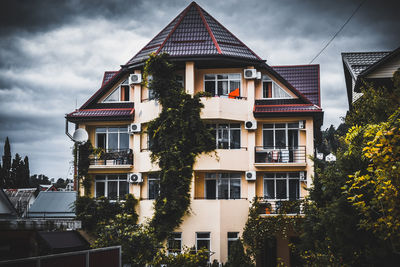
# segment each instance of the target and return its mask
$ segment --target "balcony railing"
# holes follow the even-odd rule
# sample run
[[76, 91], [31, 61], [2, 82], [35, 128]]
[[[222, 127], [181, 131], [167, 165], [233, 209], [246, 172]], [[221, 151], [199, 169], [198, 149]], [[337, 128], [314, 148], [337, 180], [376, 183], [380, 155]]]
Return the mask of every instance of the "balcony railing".
[[276, 215], [280, 214], [289, 215], [294, 215], [303, 214], [303, 199], [285, 200], [272, 199], [270, 200], [265, 200], [259, 203], [259, 207], [258, 214], [267, 216], [270, 215]]
[[306, 147], [304, 146], [291, 147], [287, 146], [279, 147], [255, 146], [255, 163], [305, 163], [306, 157]]
[[92, 155], [90, 161], [90, 165], [97, 165], [95, 166], [102, 165], [133, 165], [133, 153], [132, 149], [108, 149], [103, 152], [102, 152], [98, 155]]

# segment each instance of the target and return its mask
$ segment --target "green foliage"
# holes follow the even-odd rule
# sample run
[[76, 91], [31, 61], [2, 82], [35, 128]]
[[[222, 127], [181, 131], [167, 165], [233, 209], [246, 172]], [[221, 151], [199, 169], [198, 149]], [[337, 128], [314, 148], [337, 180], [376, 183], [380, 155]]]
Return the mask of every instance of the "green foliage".
[[138, 202], [133, 195], [129, 194], [124, 202], [111, 202], [106, 198], [102, 197], [96, 200], [96, 199], [86, 196], [82, 196], [78, 197], [75, 203], [75, 209], [76, 215], [78, 220], [82, 221], [82, 228], [90, 233], [96, 235], [99, 231], [100, 225], [104, 226], [104, 224], [107, 224], [119, 214], [128, 214], [130, 217], [130, 224], [136, 224], [137, 222], [138, 216], [135, 210], [135, 208]]
[[209, 253], [208, 251], [201, 249], [197, 251], [193, 248], [185, 248], [182, 253], [176, 254], [168, 254], [166, 251], [162, 250], [159, 251], [151, 264], [154, 266], [161, 266], [161, 264], [165, 264], [169, 267], [204, 267], [209, 266], [207, 262]]
[[[78, 176], [77, 178], [80, 184], [81, 181], [84, 188], [84, 192], [85, 196], [90, 196], [92, 187], [93, 179], [92, 177], [88, 175], [88, 172], [90, 164], [90, 156], [96, 151], [89, 140], [83, 144], [75, 144], [73, 152], [74, 155], [76, 155], [76, 151], [79, 145], [79, 154], [78, 159], [79, 157], [78, 168]], [[76, 167], [76, 162], [77, 160], [75, 157], [74, 162], [75, 160], [75, 165]]]
[[148, 123], [148, 133], [153, 143], [151, 147], [151, 158], [153, 162], [157, 161], [160, 167], [160, 193], [154, 204], [155, 213], [149, 225], [156, 231], [155, 235], [159, 241], [164, 240], [173, 229], [180, 225], [182, 218], [190, 206], [190, 198], [189, 194], [194, 164], [196, 156], [204, 152], [211, 152], [216, 148], [213, 135], [200, 118], [200, 113], [203, 106], [200, 100], [200, 95], [190, 96], [177, 82], [174, 73], [174, 67], [167, 59], [167, 54], [151, 55], [145, 66], [145, 77], [152, 75], [153, 79], [148, 86], [163, 107], [159, 117]]
[[98, 248], [110, 246], [121, 245], [122, 249], [122, 262], [125, 264], [129, 264], [133, 267], [142, 267], [152, 260], [157, 251], [161, 246], [155, 239], [153, 235], [154, 230], [147, 226], [139, 225], [132, 222], [135, 220], [131, 214], [123, 213], [118, 214], [112, 219], [106, 222], [102, 222], [99, 226], [98, 237], [95, 242], [94, 247], [99, 247]]
[[231, 253], [230, 254], [227, 263], [223, 266], [228, 267], [253, 267], [254, 265], [251, 260], [249, 256], [246, 254], [244, 249], [242, 240], [240, 239], [239, 239], [232, 244], [230, 248]]
[[[299, 234], [303, 219], [302, 215], [286, 216], [287, 210], [283, 208], [280, 213], [275, 216], [261, 217], [260, 214], [260, 209], [262, 209], [262, 203], [260, 203], [258, 198], [254, 198], [252, 205], [249, 210], [249, 217], [247, 221], [242, 235], [243, 241], [247, 248], [247, 253], [254, 261], [265, 249], [266, 240], [271, 240], [278, 236], [288, 239], [290, 233]], [[287, 208], [292, 209], [291, 205]]]

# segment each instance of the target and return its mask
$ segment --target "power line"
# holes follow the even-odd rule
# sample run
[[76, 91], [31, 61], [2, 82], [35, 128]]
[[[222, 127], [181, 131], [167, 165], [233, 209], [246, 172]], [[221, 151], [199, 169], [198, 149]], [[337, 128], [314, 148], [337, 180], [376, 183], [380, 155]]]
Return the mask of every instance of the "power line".
[[363, 0], [353, 12], [351, 15], [342, 26], [334, 35], [329, 41], [319, 52], [310, 62], [309, 64], [311, 64], [314, 60], [318, 58], [319, 56], [329, 45], [343, 29], [348, 23], [356, 13], [367, 0]]

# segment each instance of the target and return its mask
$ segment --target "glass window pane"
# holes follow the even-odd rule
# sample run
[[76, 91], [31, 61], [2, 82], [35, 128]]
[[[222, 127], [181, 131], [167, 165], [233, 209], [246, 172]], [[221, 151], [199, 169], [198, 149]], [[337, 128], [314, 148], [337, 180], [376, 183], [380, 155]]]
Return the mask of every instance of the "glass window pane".
[[119, 197], [120, 199], [124, 199], [125, 197], [129, 192], [129, 183], [128, 185], [127, 181], [120, 181], [119, 184]]
[[97, 147], [100, 148], [106, 149], [106, 133], [98, 133], [96, 138], [97, 138]]
[[229, 137], [228, 126], [225, 124], [220, 124], [218, 128], [218, 138], [217, 140], [218, 144], [218, 148], [221, 149], [228, 149], [229, 147]]
[[278, 124], [279, 123], [275, 124], [275, 128], [285, 129], [286, 128], [286, 124], [282, 123]]
[[299, 180], [294, 179], [290, 179], [292, 180], [289, 180], [289, 199], [293, 200], [295, 199], [299, 199]]
[[239, 96], [240, 94], [240, 81], [230, 81], [230, 88], [229, 92], [231, 92], [237, 89], [239, 89]]
[[274, 185], [274, 180], [270, 179], [272, 180], [265, 179], [264, 182], [264, 198], [267, 199], [273, 199], [275, 198]]
[[205, 76], [205, 80], [215, 80], [215, 75], [213, 74], [206, 74]]
[[288, 130], [288, 146], [292, 148], [297, 148], [298, 146], [298, 130]]
[[230, 148], [233, 149], [239, 149], [241, 146], [241, 136], [240, 130], [230, 130], [230, 135], [231, 133], [230, 140]]
[[159, 193], [159, 180], [149, 180], [149, 199], [156, 199], [158, 197]]
[[228, 79], [228, 75], [226, 74], [221, 74], [217, 75], [217, 77], [218, 81], [220, 79]]
[[229, 79], [231, 79], [240, 80], [241, 76], [240, 74], [236, 73], [231, 73], [233, 74], [228, 74]]
[[197, 233], [197, 238], [210, 238], [210, 233]]
[[270, 129], [274, 128], [274, 125], [272, 124], [263, 124], [263, 128]]
[[283, 89], [277, 84], [275, 83], [273, 83], [273, 97], [276, 98], [291, 98], [291, 96]]
[[197, 249], [202, 249], [209, 250], [210, 248], [210, 241], [208, 240], [197, 240]]
[[286, 180], [276, 180], [276, 198], [279, 199], [286, 199], [287, 197], [287, 189]]
[[120, 92], [119, 88], [117, 89], [108, 96], [103, 102], [115, 102], [120, 100], [119, 97]]
[[276, 174], [276, 178], [286, 178], [287, 176], [287, 174], [285, 173], [276, 173], [275, 176]]
[[118, 149], [118, 133], [109, 133], [108, 136], [108, 149], [110, 150], [114, 150]]
[[276, 130], [275, 133], [275, 146], [278, 147], [282, 148], [286, 147], [286, 139], [285, 130]]
[[263, 142], [264, 148], [273, 148], [274, 146], [273, 135], [273, 131], [271, 130], [264, 130], [263, 133]]
[[129, 134], [127, 133], [122, 133], [118, 134], [120, 135], [120, 142], [119, 149], [128, 149], [129, 147]]
[[117, 199], [117, 190], [118, 182], [116, 181], [108, 181], [108, 198], [113, 199]]
[[95, 197], [105, 196], [105, 182], [102, 182], [96, 181], [96, 193]]
[[218, 94], [219, 96], [224, 95], [228, 95], [228, 81], [219, 81], [217, 82], [218, 86]]
[[293, 128], [298, 129], [299, 127], [299, 123], [297, 122], [295, 123], [288, 123], [288, 128]]
[[273, 173], [265, 173], [264, 176], [266, 178], [274, 178], [275, 176], [275, 174]]
[[216, 180], [206, 180], [206, 199], [216, 199]]
[[218, 198], [221, 199], [229, 199], [229, 179], [218, 179]]
[[232, 239], [233, 238], [237, 239], [238, 237], [238, 232], [228, 232], [227, 237], [228, 235], [228, 238]]
[[101, 132], [102, 133], [106, 132], [106, 128], [96, 128], [96, 133]]
[[262, 75], [262, 80], [271, 80], [271, 78], [267, 75]]
[[231, 125], [230, 123], [230, 128], [240, 129], [240, 124], [238, 123], [232, 123]]
[[299, 179], [300, 175], [299, 172], [292, 172], [290, 173], [289, 174], [289, 178], [295, 178]]
[[270, 98], [271, 96], [271, 89], [272, 83], [270, 82], [263, 82], [263, 98]]
[[210, 93], [213, 97], [215, 94], [215, 81], [206, 81], [205, 84], [205, 92]]
[[231, 179], [230, 182], [230, 199], [240, 199], [240, 179]]

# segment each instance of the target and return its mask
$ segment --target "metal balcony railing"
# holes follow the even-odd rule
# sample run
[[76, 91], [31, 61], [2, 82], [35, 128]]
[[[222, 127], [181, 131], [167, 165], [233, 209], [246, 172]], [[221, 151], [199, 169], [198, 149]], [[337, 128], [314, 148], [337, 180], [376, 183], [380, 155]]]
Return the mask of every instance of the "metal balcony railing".
[[287, 215], [292, 215], [303, 214], [303, 199], [286, 200], [272, 199], [266, 199], [259, 203], [259, 207], [258, 214], [263, 215], [276, 215], [280, 214]]
[[90, 165], [133, 165], [133, 153], [132, 149], [108, 149], [103, 152], [102, 152], [98, 155], [92, 155], [90, 161]]
[[304, 146], [291, 147], [287, 146], [274, 147], [260, 146], [255, 146], [255, 163], [304, 163], [306, 159], [306, 147]]

